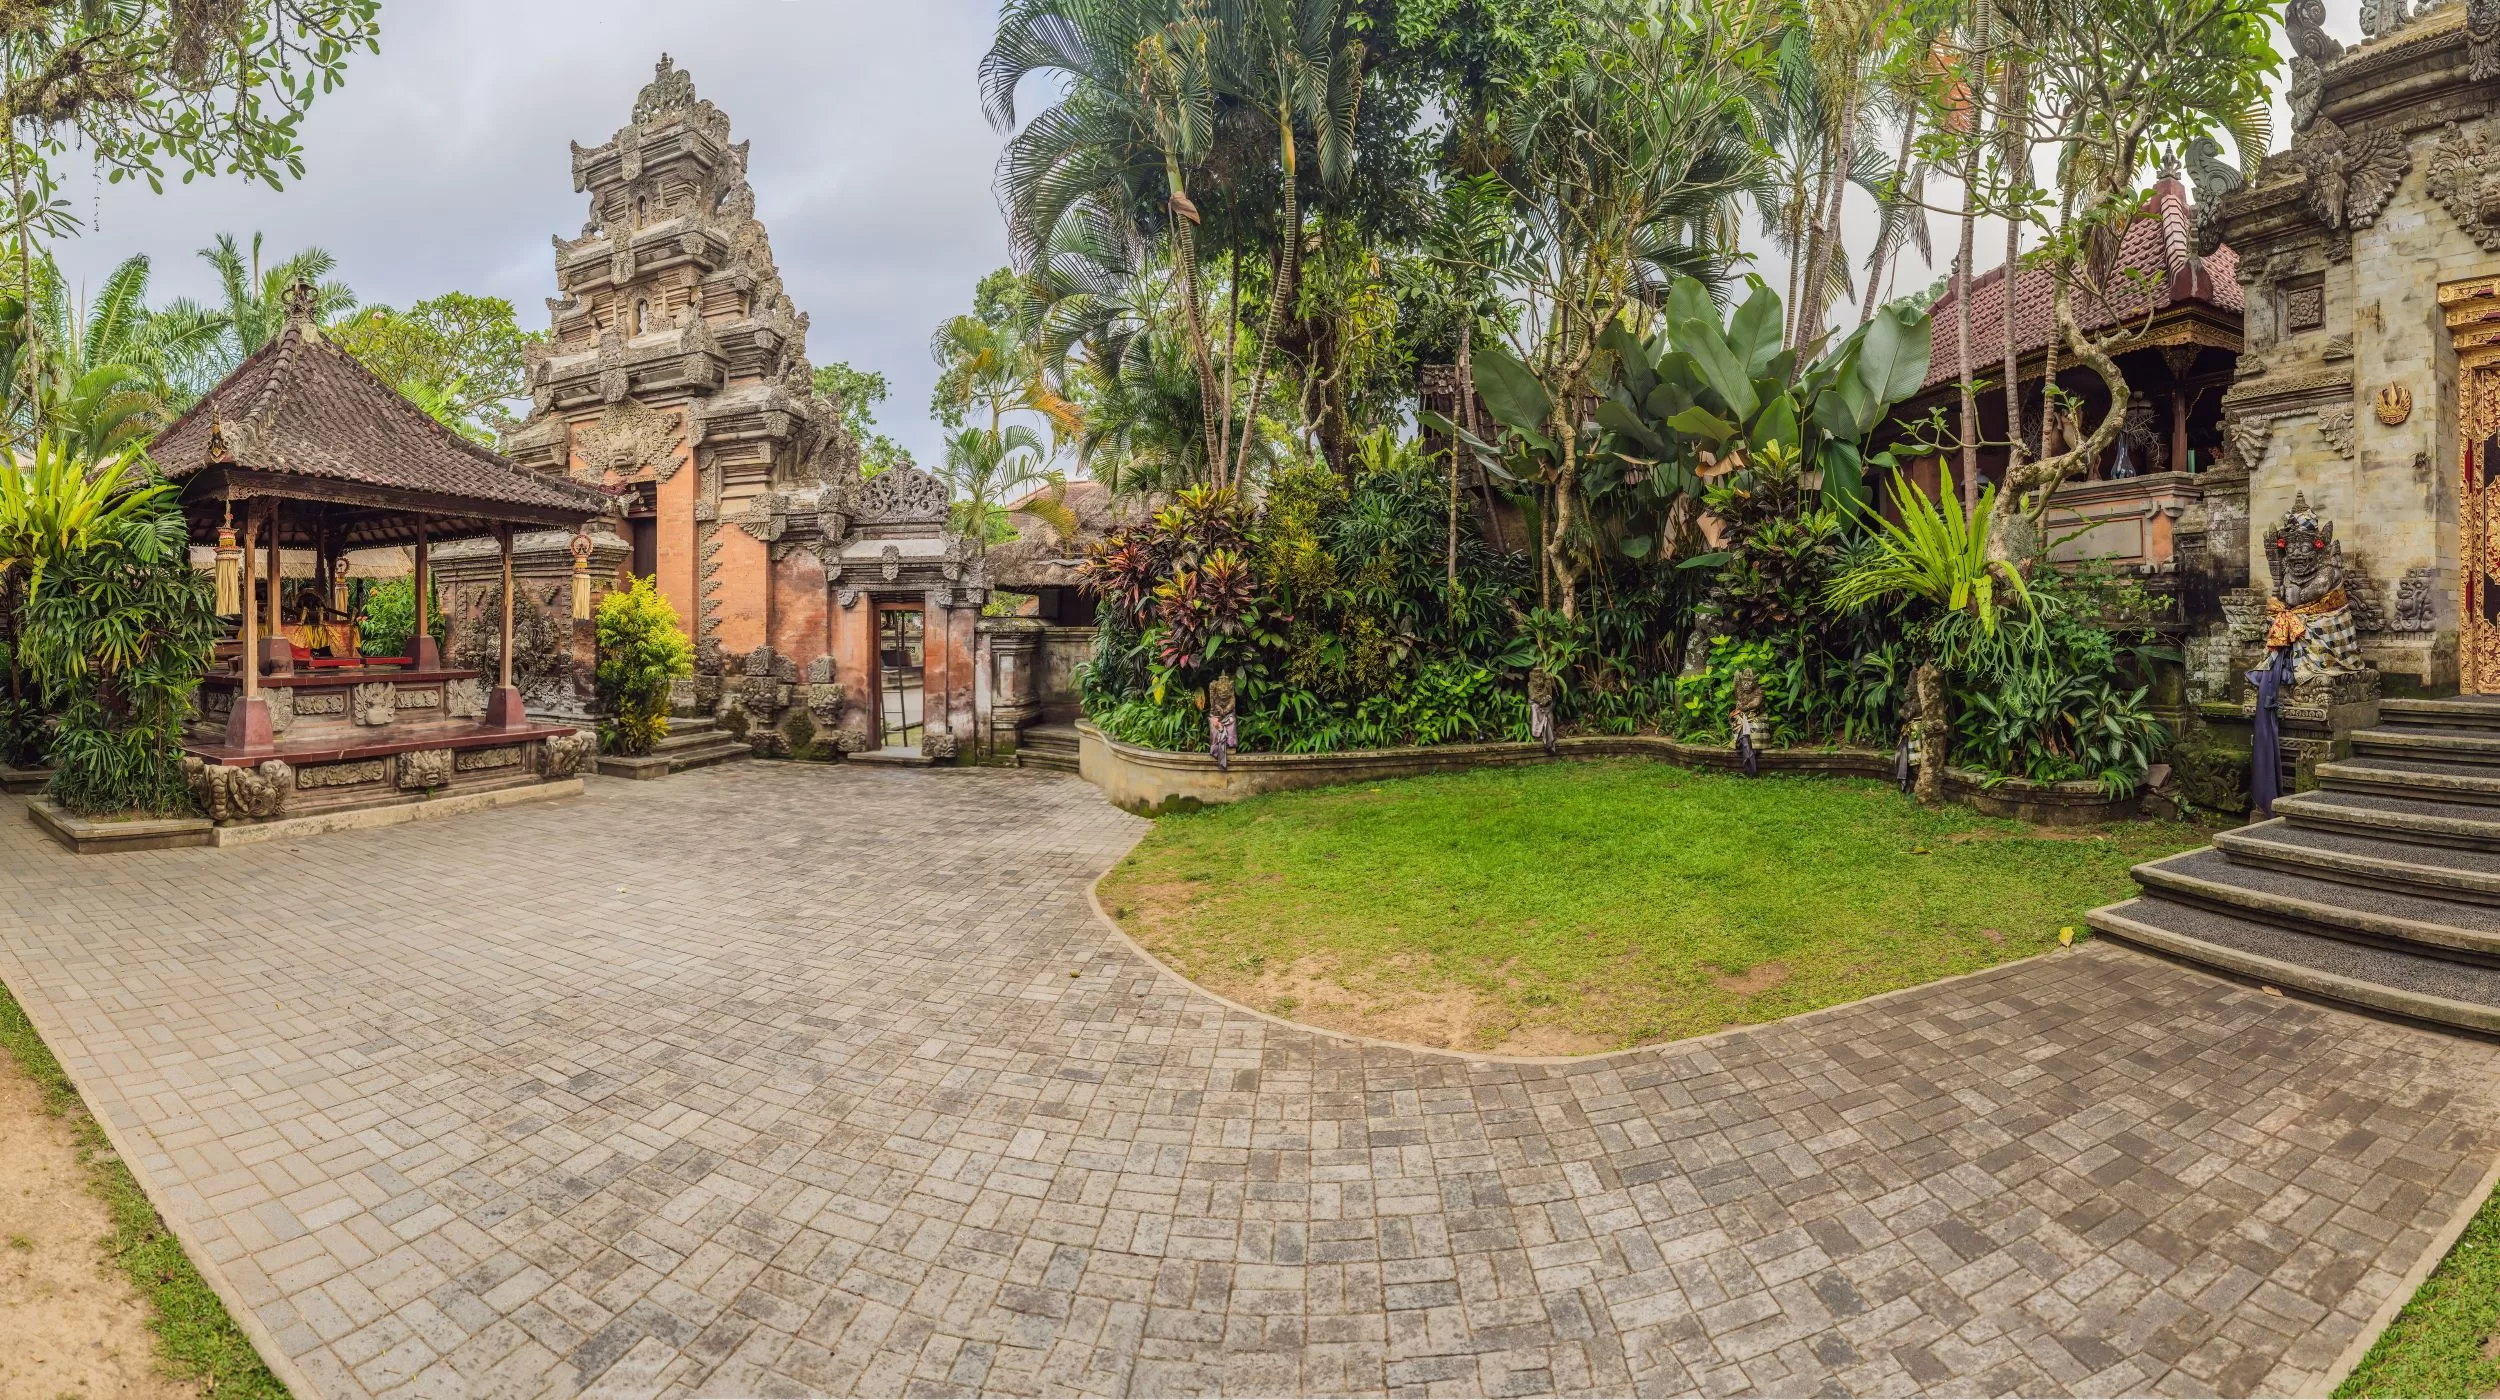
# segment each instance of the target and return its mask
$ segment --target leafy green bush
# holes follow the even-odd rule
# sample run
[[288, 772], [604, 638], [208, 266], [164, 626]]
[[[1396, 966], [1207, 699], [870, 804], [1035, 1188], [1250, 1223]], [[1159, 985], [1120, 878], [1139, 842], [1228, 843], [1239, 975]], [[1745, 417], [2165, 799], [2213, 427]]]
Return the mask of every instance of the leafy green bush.
[[[375, 584], [365, 593], [360, 634], [360, 651], [367, 657], [408, 656], [415, 632], [414, 579], [392, 579]], [[449, 644], [449, 623], [440, 604], [439, 592], [429, 587], [428, 630], [439, 644]]]
[[94, 533], [84, 547], [55, 558], [43, 589], [25, 605], [21, 651], [57, 716], [48, 751], [56, 772], [47, 791], [61, 805], [84, 815], [185, 813], [193, 809], [181, 767], [183, 728], [220, 631], [210, 580], [189, 565], [186, 522], [168, 502], [154, 498], [112, 526]]
[[624, 755], [647, 755], [668, 732], [667, 719], [672, 681], [692, 674], [693, 651], [680, 630], [678, 616], [649, 579], [637, 579], [630, 589], [609, 592], [601, 601], [597, 613], [597, 691], [602, 714], [601, 739], [603, 750]]

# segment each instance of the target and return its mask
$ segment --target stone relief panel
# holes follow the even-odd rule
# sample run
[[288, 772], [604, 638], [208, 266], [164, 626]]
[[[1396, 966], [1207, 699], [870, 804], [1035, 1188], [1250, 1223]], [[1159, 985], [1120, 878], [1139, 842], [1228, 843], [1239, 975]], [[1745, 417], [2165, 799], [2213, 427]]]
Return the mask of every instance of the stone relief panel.
[[859, 489], [856, 521], [861, 524], [944, 523], [948, 501], [946, 489], [936, 478], [915, 468], [896, 466], [871, 478]]

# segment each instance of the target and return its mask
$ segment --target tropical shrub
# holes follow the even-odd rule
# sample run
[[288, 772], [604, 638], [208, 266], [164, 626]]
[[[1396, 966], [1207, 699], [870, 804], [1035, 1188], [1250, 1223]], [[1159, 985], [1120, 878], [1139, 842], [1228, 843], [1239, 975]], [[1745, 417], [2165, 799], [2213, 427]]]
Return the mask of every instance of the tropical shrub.
[[647, 755], [668, 732], [667, 719], [673, 680], [693, 674], [693, 651], [680, 630], [679, 619], [650, 579], [642, 578], [629, 589], [613, 591], [602, 598], [597, 613], [597, 694], [603, 719], [600, 732], [603, 750], [624, 755]]
[[1987, 632], [1995, 631], [2000, 608], [1996, 597], [2000, 585], [2018, 601], [2028, 598], [2023, 573], [2008, 561], [1987, 559], [1990, 520], [1996, 507], [1995, 486], [1983, 486], [1974, 509], [1966, 518], [1959, 501], [1947, 492], [1942, 499], [1931, 498], [1913, 481], [1895, 494], [1900, 523], [1870, 512], [1864, 512], [1875, 532], [1873, 548], [1829, 584], [1827, 601], [1837, 609], [1852, 610], [1890, 599], [1913, 598], [1949, 611], [1968, 611]]
[[[393, 579], [374, 584], [365, 592], [359, 636], [362, 655], [388, 657], [409, 655], [415, 628], [414, 579]], [[449, 641], [449, 622], [440, 604], [439, 592], [429, 587], [428, 630], [439, 645]]]
[[53, 558], [43, 589], [26, 602], [19, 646], [55, 717], [47, 751], [55, 772], [47, 792], [69, 810], [86, 815], [185, 813], [193, 809], [181, 765], [181, 743], [196, 690], [220, 632], [210, 580], [189, 565], [186, 523], [160, 493], [143, 486], [132, 492], [136, 507], [120, 507], [88, 534], [83, 545]]

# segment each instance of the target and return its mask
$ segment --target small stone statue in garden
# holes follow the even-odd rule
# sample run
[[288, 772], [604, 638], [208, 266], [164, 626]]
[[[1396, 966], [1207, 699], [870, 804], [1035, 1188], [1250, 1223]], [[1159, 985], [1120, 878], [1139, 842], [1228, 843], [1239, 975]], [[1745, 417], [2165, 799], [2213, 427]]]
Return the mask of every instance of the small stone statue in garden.
[[1238, 746], [1235, 684], [1228, 675], [1219, 675], [1208, 685], [1207, 702], [1211, 752], [1221, 772], [1229, 772], [1229, 756]]
[[1553, 677], [1542, 669], [1530, 671], [1528, 682], [1531, 738], [1542, 744], [1549, 758], [1555, 751], [1557, 736], [1555, 709], [1558, 687]]
[[1923, 663], [1914, 672], [1912, 684], [1912, 712], [1917, 748], [1916, 796], [1924, 806], [1943, 805], [1950, 725], [1943, 674], [1933, 663]]
[[2266, 551], [2273, 587], [2267, 603], [2268, 623], [2266, 646], [2271, 651], [2288, 648], [2295, 683], [2363, 670], [2345, 586], [2345, 567], [2340, 544], [2335, 541], [2333, 525], [2309, 507], [2304, 494], [2296, 494], [2292, 507], [2267, 537]]
[[1750, 668], [1738, 669], [1734, 676], [1731, 721], [1734, 748], [1744, 772], [1749, 777], [1758, 776], [1758, 735], [1765, 703], [1764, 693], [1756, 673]]

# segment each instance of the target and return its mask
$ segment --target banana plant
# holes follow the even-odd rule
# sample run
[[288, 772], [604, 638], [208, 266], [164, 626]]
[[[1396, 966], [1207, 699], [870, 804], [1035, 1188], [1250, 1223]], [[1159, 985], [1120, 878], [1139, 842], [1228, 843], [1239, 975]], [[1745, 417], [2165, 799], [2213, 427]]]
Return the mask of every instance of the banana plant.
[[1784, 349], [1782, 300], [1758, 278], [1748, 278], [1752, 292], [1722, 324], [1717, 306], [1700, 282], [1679, 277], [1669, 290], [1662, 329], [1644, 339], [1619, 322], [1601, 335], [1615, 368], [1594, 413], [1600, 455], [1610, 455], [1676, 492], [1697, 498], [1708, 484], [1739, 472], [1774, 446], [1819, 477], [1824, 505], [1842, 510], [1864, 502], [1868, 472], [1894, 465], [1886, 453], [1869, 460], [1862, 444], [1893, 406], [1916, 394], [1929, 366], [1933, 331], [1925, 309], [1899, 304], [1883, 308], [1836, 345]]

